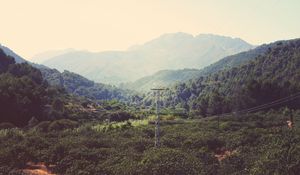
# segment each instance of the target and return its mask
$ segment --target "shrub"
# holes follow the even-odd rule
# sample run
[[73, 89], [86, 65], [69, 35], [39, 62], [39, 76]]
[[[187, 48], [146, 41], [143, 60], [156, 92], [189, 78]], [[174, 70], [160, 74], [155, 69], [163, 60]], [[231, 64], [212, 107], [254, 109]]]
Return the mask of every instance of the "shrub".
[[130, 113], [122, 111], [121, 112], [117, 112], [111, 113], [108, 115], [108, 119], [111, 121], [118, 121], [116, 122], [125, 121], [130, 119], [134, 119], [136, 117]]
[[169, 175], [178, 174], [182, 175], [189, 174], [189, 175], [196, 174], [201, 174], [202, 164], [199, 159], [198, 159], [194, 156], [191, 154], [184, 152], [180, 150], [164, 148], [159, 148], [161, 149], [153, 149], [146, 152], [144, 157], [142, 161], [141, 162], [141, 170], [140, 174], [160, 174]]
[[67, 119], [60, 119], [62, 120], [57, 120], [52, 122], [49, 126], [49, 128], [48, 126], [49, 131], [57, 131], [66, 129], [70, 129], [74, 128], [78, 126], [78, 122]]
[[0, 129], [6, 129], [15, 128], [16, 126], [11, 123], [7, 122], [2, 122], [4, 123], [0, 123]]

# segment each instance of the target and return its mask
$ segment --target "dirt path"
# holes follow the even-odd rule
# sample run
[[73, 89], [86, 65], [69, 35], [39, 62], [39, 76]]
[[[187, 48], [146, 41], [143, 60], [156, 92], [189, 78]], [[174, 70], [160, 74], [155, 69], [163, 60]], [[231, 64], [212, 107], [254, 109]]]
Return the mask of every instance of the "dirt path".
[[22, 172], [26, 175], [57, 175], [53, 173], [52, 173], [50, 169], [52, 168], [50, 167], [54, 167], [50, 165], [48, 168], [45, 164], [46, 163], [41, 162], [36, 164], [32, 162], [28, 162], [30, 163], [27, 163], [27, 168], [22, 170]]

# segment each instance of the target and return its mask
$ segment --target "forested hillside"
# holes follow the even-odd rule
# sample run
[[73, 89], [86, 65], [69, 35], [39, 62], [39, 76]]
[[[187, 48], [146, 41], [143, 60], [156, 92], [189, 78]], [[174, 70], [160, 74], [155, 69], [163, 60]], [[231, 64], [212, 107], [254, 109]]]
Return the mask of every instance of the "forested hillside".
[[[165, 93], [164, 101], [164, 105], [173, 108], [183, 108], [187, 111], [200, 115], [205, 116], [235, 111], [255, 106], [276, 100], [285, 97], [287, 97], [300, 91], [300, 86], [299, 82], [300, 78], [300, 39], [278, 42], [269, 47], [268, 48], [266, 53], [258, 56], [246, 64], [226, 70], [222, 70], [216, 73], [213, 73], [207, 76], [203, 76], [185, 83], [178, 84], [172, 89]], [[294, 102], [286, 105], [297, 108], [299, 107], [299, 103]], [[144, 98], [144, 104], [147, 105], [151, 100], [151, 98]]]
[[0, 48], [2, 48], [4, 53], [14, 58], [18, 64], [23, 63], [27, 63], [32, 66], [40, 70], [44, 79], [52, 86], [57, 86], [55, 87], [63, 88], [69, 93], [76, 95], [82, 96], [93, 99], [102, 100], [108, 100], [117, 99], [121, 101], [128, 101], [129, 97], [132, 93], [131, 91], [127, 90], [123, 90], [116, 87], [112, 85], [108, 85], [100, 83], [96, 83], [81, 76], [77, 74], [67, 71], [67, 70], [62, 73], [54, 69], [51, 69], [43, 65], [37, 64], [27, 61], [23, 58], [7, 47], [0, 45]]
[[[101, 118], [102, 114], [105, 113], [105, 105], [99, 106], [94, 102], [83, 98], [77, 97], [66, 92], [64, 88], [50, 85], [44, 80], [41, 71], [26, 63], [15, 64], [14, 57], [8, 56], [0, 49], [0, 105], [1, 113], [0, 118], [1, 128], [12, 127], [17, 126], [21, 127], [28, 126], [44, 121], [49, 121], [61, 119], [70, 119], [78, 121], [82, 119], [86, 120], [95, 117]], [[95, 108], [102, 108], [101, 112], [97, 112]]]
[[134, 93], [128, 90], [123, 90], [112, 85], [108, 85], [100, 83], [96, 83], [84, 77], [74, 73], [65, 70], [65, 71], [61, 73], [58, 71], [54, 69], [42, 69], [44, 68], [40, 69], [45, 79], [50, 84], [54, 86], [57, 86], [61, 88], [65, 88], [68, 92], [77, 95], [86, 97], [91, 99], [98, 100], [113, 100], [113, 99], [121, 101], [129, 101], [130, 97], [130, 96]]
[[18, 55], [13, 51], [7, 47], [4, 46], [0, 44], [0, 48], [5, 54], [10, 56], [14, 58], [16, 63], [22, 63], [26, 62], [26, 60]]
[[127, 83], [120, 85], [120, 87], [125, 89], [129, 89], [141, 92], [146, 92], [150, 91], [151, 88], [160, 87], [168, 87], [174, 85], [178, 83], [184, 82], [197, 77], [200, 76], [200, 71], [197, 69], [181, 69], [179, 70], [163, 70], [156, 73], [150, 76], [147, 76], [137, 80], [131, 83]]
[[236, 54], [228, 56], [204, 68], [200, 70], [200, 71], [202, 75], [206, 75], [218, 72], [219, 71], [232, 68], [235, 67], [237, 67], [250, 61], [261, 55], [262, 55], [266, 54], [269, 50], [270, 48], [275, 47], [276, 47], [277, 44], [281, 42], [282, 41], [278, 41], [273, 43], [268, 44], [264, 44], [248, 51], [243, 52]]
[[225, 57], [218, 61], [202, 69], [193, 69], [171, 70], [163, 70], [156, 73], [150, 76], [147, 76], [137, 80], [132, 83], [128, 83], [121, 86], [124, 88], [132, 89], [146, 92], [150, 89], [154, 87], [169, 87], [174, 85], [177, 83], [183, 83], [201, 76], [206, 76], [210, 74], [216, 73], [222, 70], [227, 70], [244, 64], [254, 59], [259, 55], [263, 55], [268, 52], [268, 49], [274, 47], [279, 41], [274, 43], [268, 44], [264, 44], [248, 51], [243, 52]]
[[1, 115], [0, 122], [10, 122], [19, 126], [24, 126], [31, 118], [35, 118], [40, 121], [44, 120], [48, 118], [47, 111], [45, 105], [53, 103], [53, 96], [61, 93], [56, 89], [50, 89], [47, 85], [43, 80], [41, 72], [26, 63], [19, 64], [15, 64], [14, 58], [8, 56], [0, 49], [0, 90], [0, 99]]

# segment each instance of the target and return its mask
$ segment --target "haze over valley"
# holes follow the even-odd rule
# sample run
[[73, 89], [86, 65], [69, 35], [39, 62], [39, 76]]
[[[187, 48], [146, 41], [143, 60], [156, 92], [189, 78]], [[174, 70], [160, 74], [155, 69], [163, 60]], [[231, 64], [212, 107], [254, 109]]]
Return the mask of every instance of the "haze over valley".
[[131, 82], [143, 77], [151, 75], [161, 70], [172, 70], [188, 68], [200, 69], [226, 56], [254, 48], [254, 46], [240, 39], [209, 34], [202, 34], [195, 36], [184, 33], [174, 33], [170, 34], [165, 34], [142, 45], [130, 47], [127, 51], [110, 51], [94, 53], [95, 52], [81, 51], [68, 51], [51, 57], [36, 56], [34, 60], [35, 61], [51, 68], [55, 68], [60, 71], [67, 70], [80, 74], [94, 81], [99, 82], [117, 85], [121, 83]]
[[300, 1], [294, 0], [243, 1], [211, 0], [162, 1], [158, 0], [112, 0], [108, 1], [96, 0], [46, 0], [42, 1], [34, 0], [21, 1], [12, 0], [1, 3], [0, 18], [2, 22], [0, 36], [0, 175], [183, 175], [299, 175], [300, 168], [300, 23], [295, 22], [300, 18]]

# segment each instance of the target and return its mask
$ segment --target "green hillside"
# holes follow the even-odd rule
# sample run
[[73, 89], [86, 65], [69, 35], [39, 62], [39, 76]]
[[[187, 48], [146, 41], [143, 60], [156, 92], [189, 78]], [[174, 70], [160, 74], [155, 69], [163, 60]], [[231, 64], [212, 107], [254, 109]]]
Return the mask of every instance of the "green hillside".
[[147, 92], [150, 89], [154, 87], [169, 87], [179, 83], [187, 82], [191, 79], [194, 79], [201, 76], [206, 76], [217, 72], [223, 70], [227, 70], [231, 68], [241, 66], [239, 65], [245, 64], [251, 60], [255, 59], [258, 55], [263, 55], [268, 52], [268, 49], [275, 46], [278, 42], [262, 45], [248, 51], [246, 51], [223, 58], [216, 62], [212, 64], [201, 69], [191, 69], [171, 70], [167, 70], [159, 71], [153, 75], [144, 77], [137, 80], [131, 83], [124, 84], [121, 88], [133, 89], [139, 91]]
[[168, 87], [176, 84], [177, 83], [184, 82], [190, 79], [196, 78], [200, 75], [200, 71], [197, 69], [184, 69], [180, 70], [163, 70], [156, 73], [150, 76], [147, 76], [137, 80], [132, 83], [129, 83], [123, 84], [119, 87], [126, 89], [129, 89], [141, 92], [146, 92], [155, 87]]
[[[266, 53], [258, 56], [253, 60], [243, 65], [229, 69], [222, 70], [216, 73], [213, 73], [207, 76], [201, 76], [198, 78], [185, 83], [178, 84], [166, 95], [164, 103], [165, 106], [174, 107], [179, 107], [184, 108], [188, 111], [196, 113], [203, 116], [212, 115], [220, 113], [229, 112], [251, 107], [269, 102], [300, 92], [300, 86], [299, 82], [300, 78], [300, 39], [278, 42], [267, 49]], [[297, 108], [299, 107], [299, 103], [293, 102], [290, 106]], [[144, 103], [148, 103], [146, 98]]]
[[121, 101], [129, 101], [131, 93], [132, 94], [133, 94], [131, 91], [127, 90], [123, 90], [112, 85], [108, 85], [100, 83], [96, 83], [84, 77], [74, 73], [67, 71], [65, 71], [61, 73], [58, 71], [54, 69], [43, 69], [42, 67], [41, 71], [45, 80], [50, 84], [54, 86], [57, 86], [61, 88], [65, 88], [67, 92], [77, 95], [86, 97], [91, 99], [98, 100], [113, 100], [113, 99]]
[[[104, 120], [103, 115], [107, 113], [107, 108], [112, 112], [124, 108], [122, 105], [116, 102], [98, 102], [87, 99], [83, 97], [75, 96], [80, 93], [69, 94], [65, 89], [65, 86], [62, 87], [49, 85], [47, 81], [43, 77], [41, 71], [26, 63], [15, 64], [14, 58], [7, 56], [0, 48], [0, 107], [1, 111], [0, 120], [0, 130], [2, 127], [7, 128], [18, 126], [18, 127], [31, 126], [33, 122], [34, 124], [45, 121], [50, 121], [62, 119], [69, 119], [77, 121], [95, 119]], [[77, 77], [73, 80], [74, 74], [68, 72], [64, 74], [70, 74], [73, 76], [64, 76], [72, 80], [65, 81], [65, 84], [68, 84], [67, 88], [75, 91], [73, 88], [79, 86], [72, 81], [77, 81], [81, 85], [91, 85], [91, 82], [87, 80]], [[96, 92], [101, 95], [101, 91], [100, 90]], [[108, 94], [107, 89], [104, 94]]]

